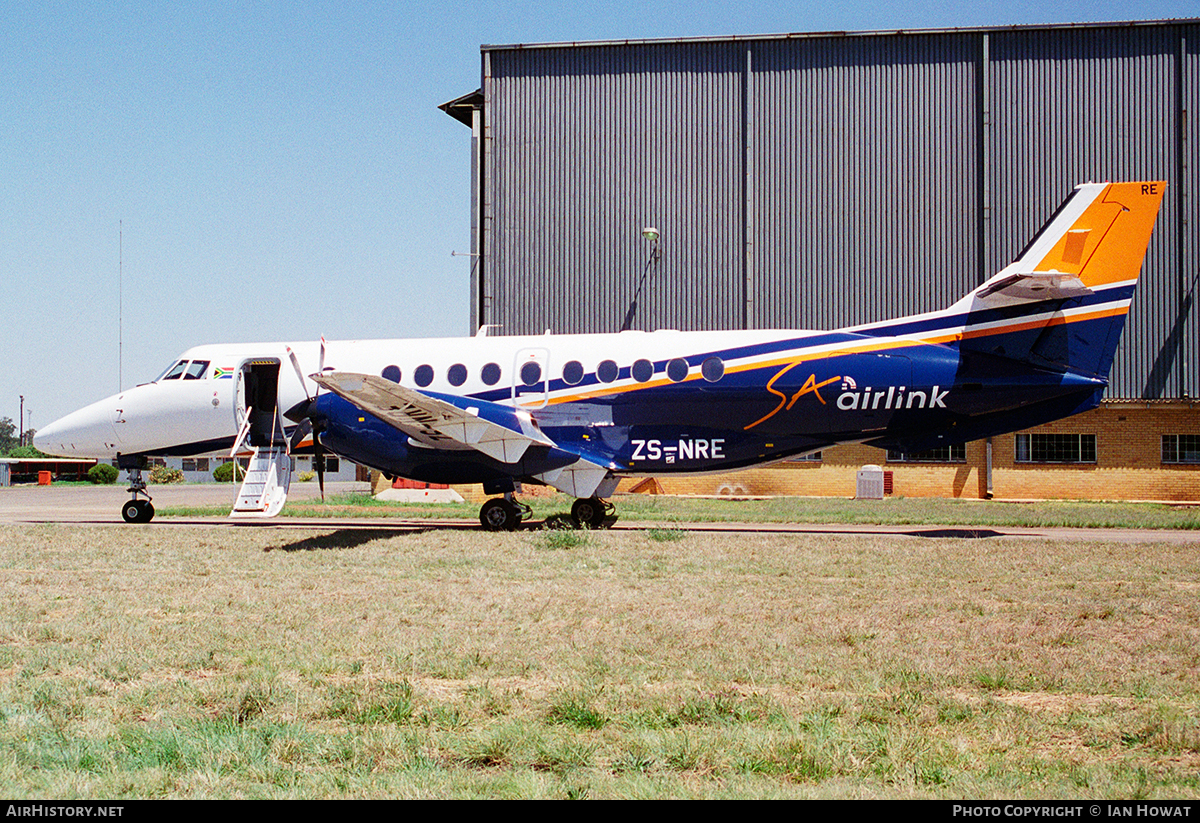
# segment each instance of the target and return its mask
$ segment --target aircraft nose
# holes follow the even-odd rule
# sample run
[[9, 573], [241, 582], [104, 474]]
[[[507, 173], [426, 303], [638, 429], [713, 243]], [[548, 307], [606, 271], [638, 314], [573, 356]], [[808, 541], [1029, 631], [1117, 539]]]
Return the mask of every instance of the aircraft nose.
[[48, 454], [97, 458], [115, 456], [117, 443], [112, 424], [114, 406], [111, 400], [95, 403], [61, 418], [36, 432], [34, 439], [35, 447]]

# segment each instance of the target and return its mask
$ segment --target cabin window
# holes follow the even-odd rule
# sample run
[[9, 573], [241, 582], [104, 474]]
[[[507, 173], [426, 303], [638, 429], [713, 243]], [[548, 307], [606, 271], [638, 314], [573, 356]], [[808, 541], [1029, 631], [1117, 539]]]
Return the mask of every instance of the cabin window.
[[1015, 435], [1015, 457], [1017, 463], [1096, 463], [1096, 434], [1040, 434], [1028, 433]]
[[383, 378], [395, 383], [400, 383], [402, 374], [401, 369], [396, 365], [388, 365], [383, 370], [381, 374]]
[[532, 386], [539, 382], [542, 373], [541, 366], [536, 362], [530, 362], [523, 364], [520, 370], [520, 375], [522, 383], [527, 386]]
[[430, 365], [422, 364], [415, 369], [414, 374], [414, 380], [417, 385], [421, 387], [427, 387], [432, 383], [434, 375], [433, 369]]
[[1181, 464], [1200, 464], [1200, 434], [1174, 434], [1161, 436], [1162, 463]]
[[197, 379], [201, 379], [209, 366], [209, 361], [197, 361], [190, 362], [184, 374], [184, 379], [192, 380]]
[[481, 378], [484, 383], [489, 386], [496, 385], [499, 381], [501, 377], [501, 369], [498, 364], [491, 362], [483, 366], [481, 370]]
[[647, 382], [653, 377], [654, 371], [654, 365], [648, 360], [644, 359], [640, 359], [634, 362], [631, 372], [635, 380], [642, 383]]
[[704, 379], [709, 382], [717, 382], [723, 378], [725, 368], [722, 358], [714, 356], [705, 359], [701, 366], [701, 373]]
[[611, 360], [604, 360], [597, 366], [597, 376], [600, 381], [604, 383], [613, 383], [618, 377], [619, 373], [619, 369], [616, 363]]
[[579, 384], [582, 380], [584, 376], [584, 369], [582, 365], [579, 361], [572, 360], [564, 364], [562, 375], [563, 375], [563, 381], [569, 385], [573, 386]]
[[461, 386], [465, 383], [467, 376], [467, 369], [465, 365], [461, 364], [454, 364], [449, 369], [447, 375], [448, 382], [454, 386]]
[[668, 378], [674, 382], [680, 382], [686, 379], [689, 369], [687, 362], [681, 358], [676, 358], [669, 361], [666, 369]]
[[888, 450], [887, 457], [888, 462], [953, 463], [961, 463], [966, 461], [965, 444], [957, 444], [923, 451], [907, 453], [897, 450]]

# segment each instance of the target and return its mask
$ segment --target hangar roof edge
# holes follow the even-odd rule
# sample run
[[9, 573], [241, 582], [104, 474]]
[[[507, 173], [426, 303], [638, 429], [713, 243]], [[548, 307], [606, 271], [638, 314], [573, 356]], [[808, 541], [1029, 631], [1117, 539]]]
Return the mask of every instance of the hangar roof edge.
[[690, 43], [722, 43], [854, 37], [924, 35], [1080, 29], [1154, 27], [1200, 24], [1200, 16], [1138, 21], [1110, 21], [1043, 24], [1017, 24], [1001, 26], [982, 26], [974, 27], [807, 32], [743, 35], [577, 41], [523, 44], [481, 44], [480, 52], [645, 45], [664, 45]]

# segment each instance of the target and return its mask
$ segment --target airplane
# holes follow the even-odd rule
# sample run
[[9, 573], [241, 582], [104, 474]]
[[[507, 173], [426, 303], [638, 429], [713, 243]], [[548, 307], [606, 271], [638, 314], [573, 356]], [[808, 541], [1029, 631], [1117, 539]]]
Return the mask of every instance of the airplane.
[[835, 330], [631, 331], [603, 334], [489, 335], [486, 326], [470, 338], [201, 345], [185, 351], [159, 378], [73, 412], [36, 433], [35, 446], [51, 454], [115, 459], [129, 474], [131, 499], [121, 510], [127, 522], [148, 522], [155, 512], [141, 474], [151, 457], [251, 453], [250, 467], [230, 516], [273, 517], [286, 502], [292, 454], [311, 448], [320, 470], [326, 450], [394, 477], [437, 483], [480, 484], [489, 496], [478, 516], [485, 530], [515, 530], [532, 512], [516, 498], [525, 484], [546, 484], [575, 498], [571, 517], [581, 526], [600, 527], [614, 515], [610, 499], [622, 477], [691, 473], [722, 473], [801, 456], [844, 443], [860, 443], [912, 453], [1023, 429], [1096, 408], [1101, 400], [1166, 185], [1162, 181], [1080, 184], [1012, 263], [944, 310]]

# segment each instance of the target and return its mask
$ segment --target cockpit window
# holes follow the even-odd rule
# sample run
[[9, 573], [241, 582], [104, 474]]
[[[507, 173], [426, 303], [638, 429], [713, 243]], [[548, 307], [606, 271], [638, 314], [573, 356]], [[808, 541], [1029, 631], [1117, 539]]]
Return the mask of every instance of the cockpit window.
[[207, 370], [209, 365], [209, 361], [204, 361], [194, 360], [189, 364], [184, 375], [184, 379], [190, 380], [201, 379]]
[[179, 379], [184, 372], [188, 364], [186, 360], [179, 361], [164, 374], [160, 379], [161, 380]]

